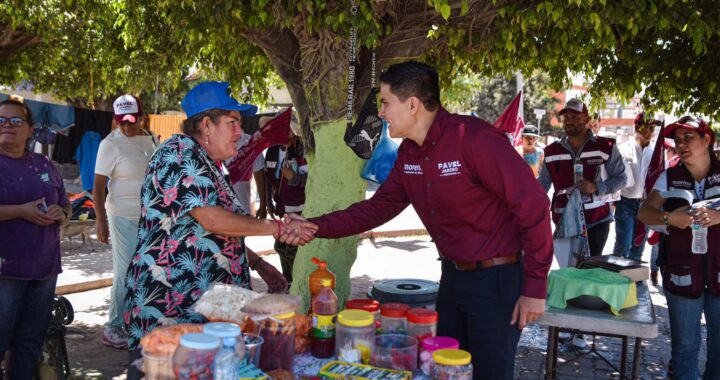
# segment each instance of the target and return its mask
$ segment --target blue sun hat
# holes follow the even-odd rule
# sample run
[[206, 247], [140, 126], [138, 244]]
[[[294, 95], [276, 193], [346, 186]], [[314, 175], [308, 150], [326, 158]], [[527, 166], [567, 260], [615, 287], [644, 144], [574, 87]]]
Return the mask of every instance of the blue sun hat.
[[258, 107], [254, 105], [240, 103], [228, 94], [229, 83], [216, 81], [207, 81], [199, 84], [192, 88], [181, 101], [181, 105], [187, 116], [189, 118], [202, 112], [213, 109], [217, 109], [231, 111], [237, 111], [244, 116], [249, 116], [257, 113]]

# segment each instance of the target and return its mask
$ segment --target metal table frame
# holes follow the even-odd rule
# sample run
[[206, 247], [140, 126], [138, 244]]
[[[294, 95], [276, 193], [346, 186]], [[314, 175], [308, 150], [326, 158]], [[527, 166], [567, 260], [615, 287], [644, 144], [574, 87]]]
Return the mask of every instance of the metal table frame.
[[[648, 339], [655, 338], [658, 334], [657, 321], [649, 290], [644, 282], [637, 286], [638, 306], [621, 311], [620, 316], [615, 316], [608, 311], [580, 309], [570, 306], [565, 309], [547, 308], [546, 313], [537, 323], [548, 327], [548, 337], [545, 367], [545, 379], [557, 378], [557, 363], [560, 331], [577, 332], [585, 332], [594, 336], [589, 353], [594, 353], [620, 373], [620, 379], [626, 379], [628, 338], [633, 337], [635, 341], [631, 371], [631, 379], [637, 379], [638, 373], [637, 368], [641, 350], [642, 339]], [[618, 338], [622, 339], [622, 347], [620, 368], [615, 367], [608, 359], [595, 349], [595, 336], [602, 336]]]

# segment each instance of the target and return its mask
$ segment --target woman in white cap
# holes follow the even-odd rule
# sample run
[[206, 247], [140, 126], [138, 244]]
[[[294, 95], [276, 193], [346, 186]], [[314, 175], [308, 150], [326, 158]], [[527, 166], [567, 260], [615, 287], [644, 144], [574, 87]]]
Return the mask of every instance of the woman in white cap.
[[113, 282], [110, 299], [109, 318], [101, 340], [104, 345], [120, 349], [127, 348], [127, 334], [125, 330], [123, 317], [124, 311], [125, 279], [126, 271], [137, 244], [138, 222], [140, 218], [140, 193], [146, 169], [157, 144], [155, 137], [142, 127], [144, 117], [140, 101], [132, 95], [122, 95], [114, 101], [113, 130], [100, 144], [96, 161], [93, 194], [98, 240], [104, 243], [112, 242]]
[[703, 314], [707, 327], [707, 356], [703, 379], [720, 379], [720, 226], [720, 212], [710, 207], [689, 208], [687, 199], [673, 197], [665, 198], [659, 193], [668, 190], [684, 191], [692, 197], [692, 202], [720, 199], [720, 163], [713, 153], [714, 133], [704, 121], [686, 116], [664, 128], [662, 137], [673, 138], [681, 163], [662, 172], [658, 178], [652, 191], [639, 210], [638, 219], [647, 225], [665, 225], [668, 230], [661, 243], [659, 265], [662, 272], [663, 288], [667, 301], [671, 335], [671, 364], [673, 380], [699, 379], [699, 356], [702, 344], [701, 321]]

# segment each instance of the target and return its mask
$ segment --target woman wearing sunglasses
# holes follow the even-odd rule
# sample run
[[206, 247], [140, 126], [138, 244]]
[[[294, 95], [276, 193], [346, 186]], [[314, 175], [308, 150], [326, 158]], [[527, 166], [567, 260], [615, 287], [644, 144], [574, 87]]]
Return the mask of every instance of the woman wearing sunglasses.
[[31, 152], [27, 149], [28, 142], [33, 133], [31, 112], [22, 101], [13, 99], [0, 102], [0, 241], [2, 245], [0, 252], [0, 360], [4, 359], [6, 351], [11, 352], [6, 367], [7, 378], [20, 380], [33, 379], [43, 342], [47, 333], [54, 298], [57, 275], [61, 272], [60, 257], [60, 225], [67, 223], [71, 210], [61, 176], [49, 159], [42, 155]]
[[[707, 358], [703, 379], [720, 379], [720, 227], [720, 212], [710, 208], [690, 208], [686, 200], [679, 198], [663, 198], [659, 193], [668, 190], [684, 190], [693, 195], [693, 203], [704, 200], [720, 198], [720, 163], [713, 154], [714, 134], [705, 121], [686, 116], [665, 128], [662, 137], [674, 139], [676, 149], [681, 161], [679, 165], [670, 168], [661, 173], [651, 193], [641, 207], [638, 218], [647, 225], [665, 225], [668, 233], [662, 238], [658, 263], [662, 274], [664, 291], [667, 299], [671, 331], [671, 345], [672, 349], [671, 366], [674, 380], [697, 379], [699, 374], [698, 362], [701, 343], [701, 318], [704, 313], [707, 329]], [[706, 248], [702, 249], [692, 242], [697, 233], [706, 229]]]

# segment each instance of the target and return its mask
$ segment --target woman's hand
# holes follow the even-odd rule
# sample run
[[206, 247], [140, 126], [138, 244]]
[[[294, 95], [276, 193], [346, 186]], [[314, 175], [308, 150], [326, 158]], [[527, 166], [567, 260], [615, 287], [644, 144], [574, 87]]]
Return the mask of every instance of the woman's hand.
[[44, 197], [39, 199], [20, 205], [19, 211], [19, 216], [27, 221], [40, 226], [47, 226], [56, 223], [56, 219], [47, 214], [39, 209], [40, 205], [44, 204], [45, 199]]
[[288, 283], [284, 276], [275, 267], [264, 260], [258, 257], [259, 262], [256, 267], [257, 272], [268, 287], [268, 293], [287, 293]]
[[280, 234], [279, 239], [281, 242], [292, 245], [304, 245], [313, 240], [318, 229], [318, 226], [313, 223], [307, 221], [307, 220], [296, 214], [289, 213], [285, 215], [284, 220], [286, 227]]
[[105, 244], [108, 244], [109, 238], [109, 228], [108, 223], [106, 219], [101, 218], [96, 220], [96, 232], [97, 240]]
[[698, 223], [704, 227], [709, 227], [720, 223], [720, 211], [703, 207], [698, 209], [697, 209], [694, 215], [694, 222]]
[[688, 213], [689, 206], [685, 206], [687, 207], [678, 208], [674, 210], [668, 214], [668, 224], [675, 227], [682, 229], [688, 228], [693, 222], [693, 215]]

